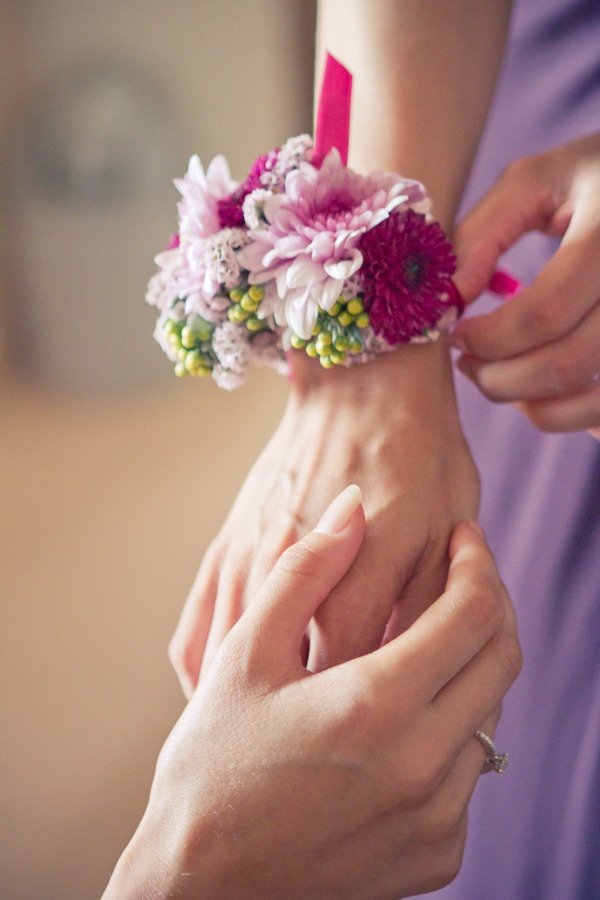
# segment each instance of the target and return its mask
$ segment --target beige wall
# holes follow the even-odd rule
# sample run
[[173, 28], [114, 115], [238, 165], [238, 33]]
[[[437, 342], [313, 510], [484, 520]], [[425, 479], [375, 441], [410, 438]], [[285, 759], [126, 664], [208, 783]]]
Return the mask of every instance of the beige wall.
[[[221, 522], [246, 471], [277, 420], [285, 399], [285, 384], [271, 373], [255, 372], [247, 388], [228, 396], [209, 381], [177, 382], [148, 338], [153, 320], [143, 303], [143, 283], [152, 272], [152, 254], [173, 227], [175, 191], [152, 191], [154, 172], [127, 201], [101, 206], [65, 203], [43, 195], [26, 177], [4, 202], [4, 223], [12, 238], [4, 248], [0, 271], [4, 309], [0, 322], [11, 352], [0, 355], [0, 599], [2, 606], [1, 686], [2, 770], [0, 896], [10, 898], [77, 900], [97, 897], [144, 807], [156, 753], [183, 703], [166, 658], [166, 646], [203, 550]], [[205, 159], [224, 149], [239, 176], [251, 158], [290, 134], [309, 128], [312, 3], [285, 0], [159, 1], [17, 0], [0, 4], [0, 37], [13, 51], [0, 46], [4, 91], [0, 106], [4, 150], [19, 180], [16, 134], [52, 73], [84, 58], [128, 59], [155, 78], [170, 99], [179, 131], [172, 140], [185, 156], [197, 149]], [[86, 330], [102, 335], [101, 353], [86, 352]], [[249, 117], [257, 121], [253, 128], [238, 125]], [[104, 377], [102, 367], [118, 372], [118, 377]]]

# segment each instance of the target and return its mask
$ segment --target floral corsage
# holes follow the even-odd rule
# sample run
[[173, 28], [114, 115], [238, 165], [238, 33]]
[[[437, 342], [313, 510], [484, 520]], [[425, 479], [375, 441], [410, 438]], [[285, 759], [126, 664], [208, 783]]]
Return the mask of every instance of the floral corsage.
[[[287, 372], [288, 352], [294, 348], [320, 360], [323, 367], [366, 361], [403, 343], [433, 340], [456, 320], [463, 303], [452, 281], [456, 261], [450, 243], [430, 213], [430, 202], [422, 183], [393, 174], [378, 171], [364, 177], [346, 166], [350, 75], [329, 56], [314, 142], [307, 134], [289, 139], [283, 146], [256, 159], [242, 183], [232, 180], [225, 157], [217, 156], [205, 172], [197, 156], [192, 156], [186, 176], [174, 182], [182, 197], [178, 205], [178, 229], [167, 249], [155, 258], [158, 270], [148, 285], [146, 300], [160, 310], [154, 335], [181, 375], [212, 375], [219, 386], [231, 390], [244, 383], [251, 360]], [[347, 111], [344, 120], [336, 126], [324, 105]]]

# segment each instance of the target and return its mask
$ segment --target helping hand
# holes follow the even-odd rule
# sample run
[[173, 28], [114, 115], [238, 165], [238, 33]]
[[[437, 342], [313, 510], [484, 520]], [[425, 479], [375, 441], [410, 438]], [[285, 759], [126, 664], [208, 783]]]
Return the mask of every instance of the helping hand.
[[562, 239], [557, 251], [529, 288], [492, 313], [463, 320], [455, 330], [454, 341], [463, 352], [457, 366], [493, 401], [515, 402], [539, 429], [553, 431], [587, 430], [600, 440], [600, 135], [592, 135], [539, 155], [525, 158], [509, 166], [495, 185], [457, 227], [455, 239], [459, 265], [455, 280], [467, 302], [474, 300], [485, 287], [496, 266], [499, 256], [528, 231], [537, 230]]
[[451, 530], [458, 521], [475, 518], [478, 504], [478, 477], [458, 423], [447, 350], [441, 341], [436, 344], [404, 347], [396, 353], [381, 356], [367, 365], [324, 372], [312, 360], [299, 358], [288, 407], [282, 422], [246, 480], [226, 522], [205, 557], [171, 643], [170, 656], [188, 698], [202, 673], [207, 672], [218, 646], [256, 594], [281, 553], [310, 527], [320, 508], [350, 481], [359, 484], [364, 495], [368, 526], [364, 544], [356, 562], [320, 610], [311, 627], [309, 667], [315, 671], [377, 648], [389, 623], [387, 637], [404, 630], [443, 589], [447, 572], [447, 548]]
[[334, 502], [315, 530], [283, 554], [255, 600], [222, 643], [208, 675], [199, 686], [161, 752], [146, 814], [117, 868], [105, 896], [123, 898], [144, 896], [309, 898], [329, 896], [396, 897], [438, 888], [456, 876], [463, 852], [467, 804], [482, 768], [485, 752], [473, 735], [479, 727], [493, 733], [502, 697], [518, 673], [520, 658], [513, 611], [492, 559], [477, 526], [460, 525], [452, 536], [447, 590], [405, 633], [375, 652], [314, 675], [301, 662], [301, 645], [309, 622], [347, 570], [359, 550], [365, 526], [357, 488], [350, 487]]

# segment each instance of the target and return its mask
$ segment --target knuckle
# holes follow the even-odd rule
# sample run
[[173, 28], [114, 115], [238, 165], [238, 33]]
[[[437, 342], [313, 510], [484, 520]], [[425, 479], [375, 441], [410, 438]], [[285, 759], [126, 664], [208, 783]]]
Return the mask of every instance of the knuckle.
[[508, 682], [512, 684], [516, 679], [521, 671], [523, 663], [523, 654], [519, 643], [515, 635], [508, 632], [504, 632], [499, 636], [498, 653], [498, 658], [502, 671], [505, 675]]
[[563, 356], [556, 356], [551, 365], [548, 375], [549, 385], [554, 394], [560, 395], [573, 386], [577, 386], [581, 377], [581, 360], [575, 356], [569, 355]]
[[454, 798], [450, 800], [447, 798], [443, 804], [439, 804], [429, 819], [427, 827], [427, 839], [432, 842], [443, 844], [453, 840], [458, 831], [464, 815], [466, 802], [459, 802], [458, 798]]
[[441, 784], [445, 774], [443, 766], [433, 757], [423, 757], [423, 754], [415, 755], [412, 761], [409, 780], [401, 786], [401, 791], [404, 801], [416, 808], [429, 803]]
[[438, 859], [437, 886], [439, 888], [445, 887], [455, 880], [459, 873], [462, 865], [464, 850], [464, 844], [455, 843], [444, 852], [440, 853]]
[[547, 164], [543, 154], [534, 154], [527, 156], [521, 157], [509, 162], [500, 175], [500, 180], [508, 185], [513, 189], [518, 186], [543, 200], [548, 196], [547, 175]]
[[310, 578], [315, 578], [319, 575], [323, 562], [322, 558], [319, 554], [311, 545], [308, 539], [305, 538], [292, 545], [284, 551], [279, 560], [278, 567], [283, 574], [293, 577], [299, 576]]
[[565, 326], [562, 292], [558, 292], [543, 297], [534, 305], [528, 308], [526, 320], [523, 324], [529, 333], [539, 341], [540, 339], [553, 340], [561, 337]]
[[206, 549], [198, 573], [197, 581], [205, 579], [220, 569], [228, 547], [227, 542], [220, 535], [213, 539]]
[[375, 700], [376, 693], [370, 681], [351, 674], [348, 667], [344, 667], [343, 683], [339, 683], [338, 700], [337, 708], [339, 721], [345, 734], [350, 735], [355, 745], [370, 744], [371, 740], [380, 729], [379, 710]]
[[500, 627], [504, 619], [504, 602], [500, 590], [496, 590], [489, 582], [481, 581], [477, 583], [473, 583], [461, 594], [460, 601], [464, 608], [468, 622], [474, 631], [493, 631]]
[[508, 163], [500, 175], [501, 180], [513, 183], [523, 181], [528, 182], [532, 167], [533, 162], [531, 157], [521, 157]]
[[188, 674], [191, 667], [190, 650], [190, 646], [188, 642], [182, 639], [177, 631], [170, 640], [167, 651], [169, 660], [173, 668], [178, 675]]
[[545, 432], [550, 432], [562, 430], [561, 424], [553, 409], [553, 404], [543, 401], [542, 402], [526, 403], [519, 404], [522, 410], [532, 424], [539, 430]]
[[429, 890], [441, 889], [451, 883], [458, 875], [462, 865], [466, 838], [467, 815], [464, 809], [453, 830], [440, 841], [432, 841], [431, 845], [434, 855], [434, 860], [430, 870], [432, 881]]

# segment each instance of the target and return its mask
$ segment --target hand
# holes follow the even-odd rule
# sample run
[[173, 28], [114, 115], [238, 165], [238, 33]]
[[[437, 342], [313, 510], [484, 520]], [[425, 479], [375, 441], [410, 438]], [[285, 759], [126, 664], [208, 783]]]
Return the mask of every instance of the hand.
[[300, 648], [309, 621], [352, 563], [364, 534], [364, 519], [356, 487], [350, 487], [337, 499], [314, 531], [284, 553], [253, 603], [222, 643], [209, 673], [195, 693], [160, 754], [148, 808], [135, 835], [119, 863], [104, 897], [219, 897], [238, 898], [397, 897], [441, 887], [455, 876], [461, 861], [465, 835], [467, 804], [482, 768], [485, 752], [472, 733], [480, 727], [493, 732], [500, 700], [520, 670], [520, 656], [512, 610], [490, 554], [476, 526], [459, 525], [451, 541], [449, 575], [445, 592], [406, 633], [369, 655], [313, 675], [301, 663]]
[[194, 689], [201, 669], [206, 673], [221, 641], [259, 590], [281, 552], [309, 529], [320, 508], [350, 481], [360, 485], [365, 501], [368, 525], [365, 541], [356, 563], [324, 604], [311, 628], [309, 667], [314, 671], [377, 648], [392, 617], [387, 636], [406, 628], [443, 588], [447, 571], [447, 549], [450, 531], [457, 522], [477, 516], [478, 478], [458, 422], [447, 350], [441, 340], [433, 345], [405, 346], [366, 365], [324, 372], [314, 361], [298, 355], [289, 404], [281, 424], [248, 477], [219, 536], [208, 550], [170, 646], [170, 656], [188, 698]]
[[557, 251], [529, 288], [492, 313], [463, 320], [456, 329], [453, 338], [463, 353], [457, 365], [491, 400], [516, 403], [536, 426], [543, 430], [564, 431], [587, 429], [600, 440], [600, 134], [572, 142], [546, 153], [523, 159], [509, 166], [499, 181], [457, 227], [455, 244], [460, 262], [455, 281], [467, 301], [473, 300], [484, 289], [502, 253], [527, 231], [537, 230], [563, 239]]

